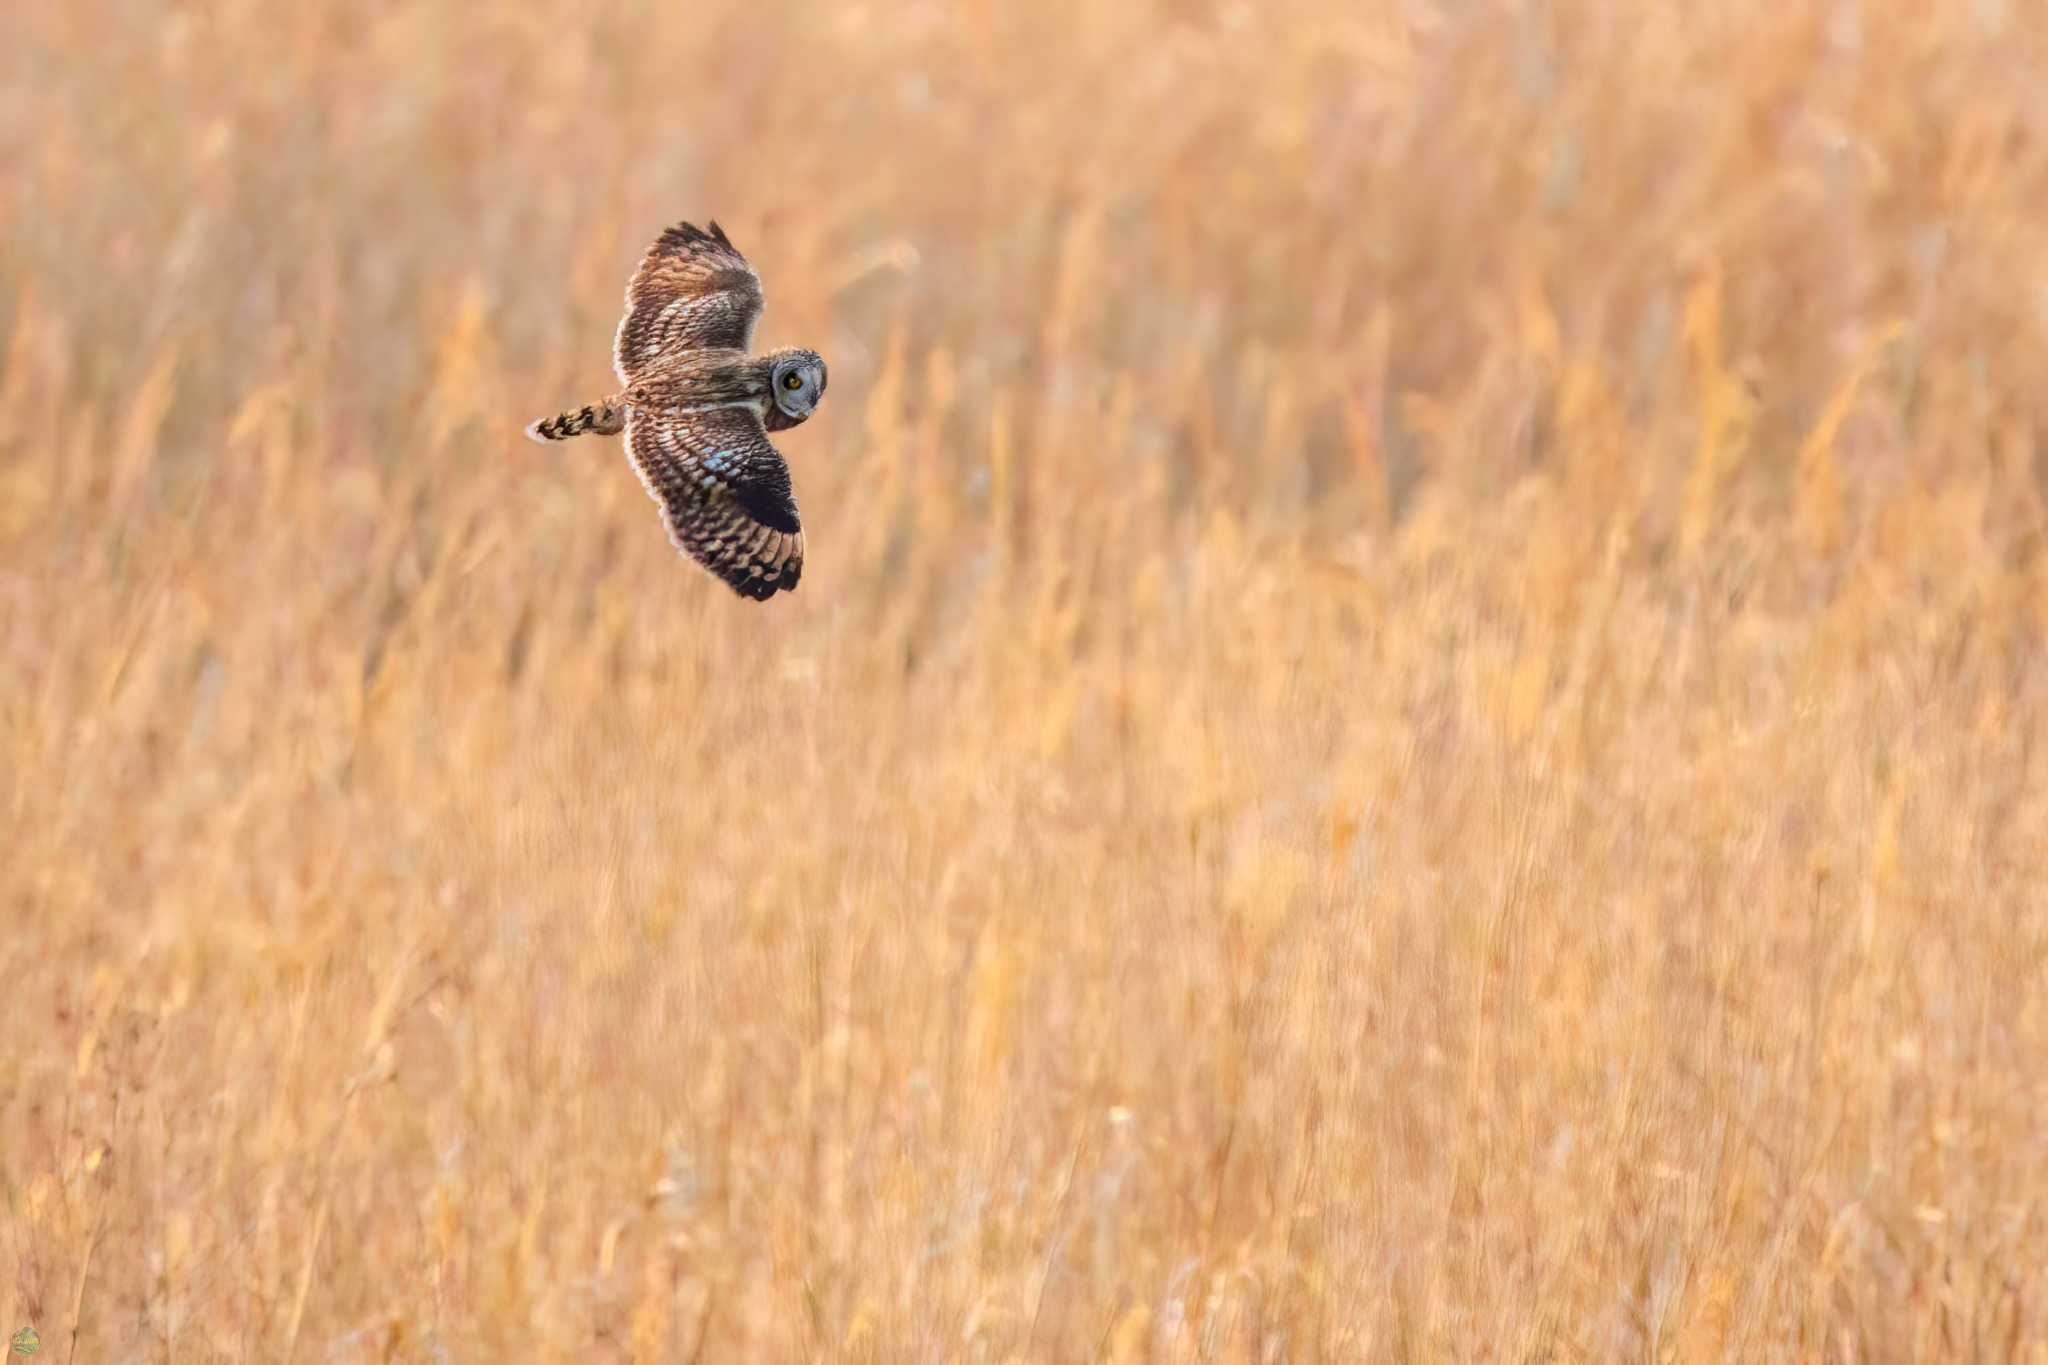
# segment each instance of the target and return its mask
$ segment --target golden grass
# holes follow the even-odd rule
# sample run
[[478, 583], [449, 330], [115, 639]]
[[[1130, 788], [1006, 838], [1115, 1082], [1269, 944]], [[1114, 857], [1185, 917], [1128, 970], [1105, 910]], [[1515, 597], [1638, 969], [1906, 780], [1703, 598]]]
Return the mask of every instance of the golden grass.
[[[454, 6], [71, 1], [14, 6], [0, 66], [0, 981], [0, 1330], [39, 1327], [47, 1360], [2048, 1360], [2047, 456], [2048, 30], [2020, 0], [1131, 4]], [[622, 279], [658, 227], [716, 216], [767, 277], [763, 344], [816, 344], [834, 376], [821, 416], [786, 438], [810, 535], [803, 588], [760, 608], [676, 560], [613, 442], [534, 448], [521, 424], [602, 392]]]

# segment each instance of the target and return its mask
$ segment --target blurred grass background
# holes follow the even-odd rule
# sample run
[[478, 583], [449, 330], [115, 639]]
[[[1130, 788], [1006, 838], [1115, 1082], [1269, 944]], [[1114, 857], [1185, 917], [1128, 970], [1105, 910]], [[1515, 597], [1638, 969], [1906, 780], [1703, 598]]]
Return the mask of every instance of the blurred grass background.
[[[1157, 2], [1004, 6], [69, 2], [14, 7], [0, 56], [0, 1037], [0, 1330], [35, 1323], [53, 1360], [2048, 1360], [2048, 763], [2043, 756], [2048, 27], [2018, 0]], [[717, 217], [766, 277], [762, 343], [818, 346], [834, 379], [819, 417], [785, 437], [811, 545], [802, 589], [758, 608], [676, 559], [614, 443], [532, 447], [522, 423], [610, 391], [609, 345], [626, 273], [662, 225]]]

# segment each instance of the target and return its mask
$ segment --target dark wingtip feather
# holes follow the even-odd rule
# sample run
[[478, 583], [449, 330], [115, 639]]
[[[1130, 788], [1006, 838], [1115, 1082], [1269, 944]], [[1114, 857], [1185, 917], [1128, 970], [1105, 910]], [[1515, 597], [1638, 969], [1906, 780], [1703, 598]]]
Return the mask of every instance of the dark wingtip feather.
[[687, 247], [711, 240], [708, 235], [687, 220], [672, 225], [662, 233], [663, 244], [673, 247]]
[[708, 220], [708, 230], [687, 221], [678, 222], [665, 230], [661, 235], [660, 244], [663, 248], [673, 250], [711, 246], [722, 247], [730, 251], [736, 250], [722, 229], [715, 220]]
[[799, 572], [785, 571], [774, 578], [766, 579], [750, 574], [744, 577], [724, 577], [723, 581], [739, 595], [752, 601], [766, 601], [780, 591], [794, 590], [799, 576]]

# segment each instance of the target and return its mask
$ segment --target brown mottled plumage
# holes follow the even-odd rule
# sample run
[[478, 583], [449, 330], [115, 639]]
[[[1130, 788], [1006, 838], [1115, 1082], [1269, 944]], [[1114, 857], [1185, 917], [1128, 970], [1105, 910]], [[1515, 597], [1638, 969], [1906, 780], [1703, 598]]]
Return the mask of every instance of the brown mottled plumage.
[[797, 586], [805, 544], [787, 466], [765, 433], [799, 425], [813, 412], [827, 385], [826, 367], [816, 352], [791, 347], [753, 357], [746, 352], [764, 302], [758, 276], [713, 221], [706, 232], [684, 222], [664, 232], [641, 262], [626, 290], [626, 310], [614, 341], [614, 364], [624, 389], [613, 397], [530, 424], [526, 433], [539, 442], [624, 431], [628, 456], [644, 486], [661, 508], [672, 542], [744, 597], [760, 600]]

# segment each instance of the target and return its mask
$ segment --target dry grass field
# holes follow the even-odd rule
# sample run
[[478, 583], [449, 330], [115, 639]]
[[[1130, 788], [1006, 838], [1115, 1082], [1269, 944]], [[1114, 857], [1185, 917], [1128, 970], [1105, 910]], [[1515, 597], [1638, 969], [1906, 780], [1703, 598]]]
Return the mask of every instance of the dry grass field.
[[[1369, 0], [432, 6], [407, 0], [51, 0], [10, 7], [0, 76], [0, 1332], [35, 1326], [45, 1361], [2048, 1361], [2048, 21], [2024, 0]], [[535, 447], [523, 423], [610, 391], [609, 344], [627, 271], [666, 222], [716, 217], [767, 279], [762, 344], [814, 344], [833, 366], [820, 416], [785, 436], [811, 545], [800, 590], [755, 606], [677, 558], [613, 440]]]

